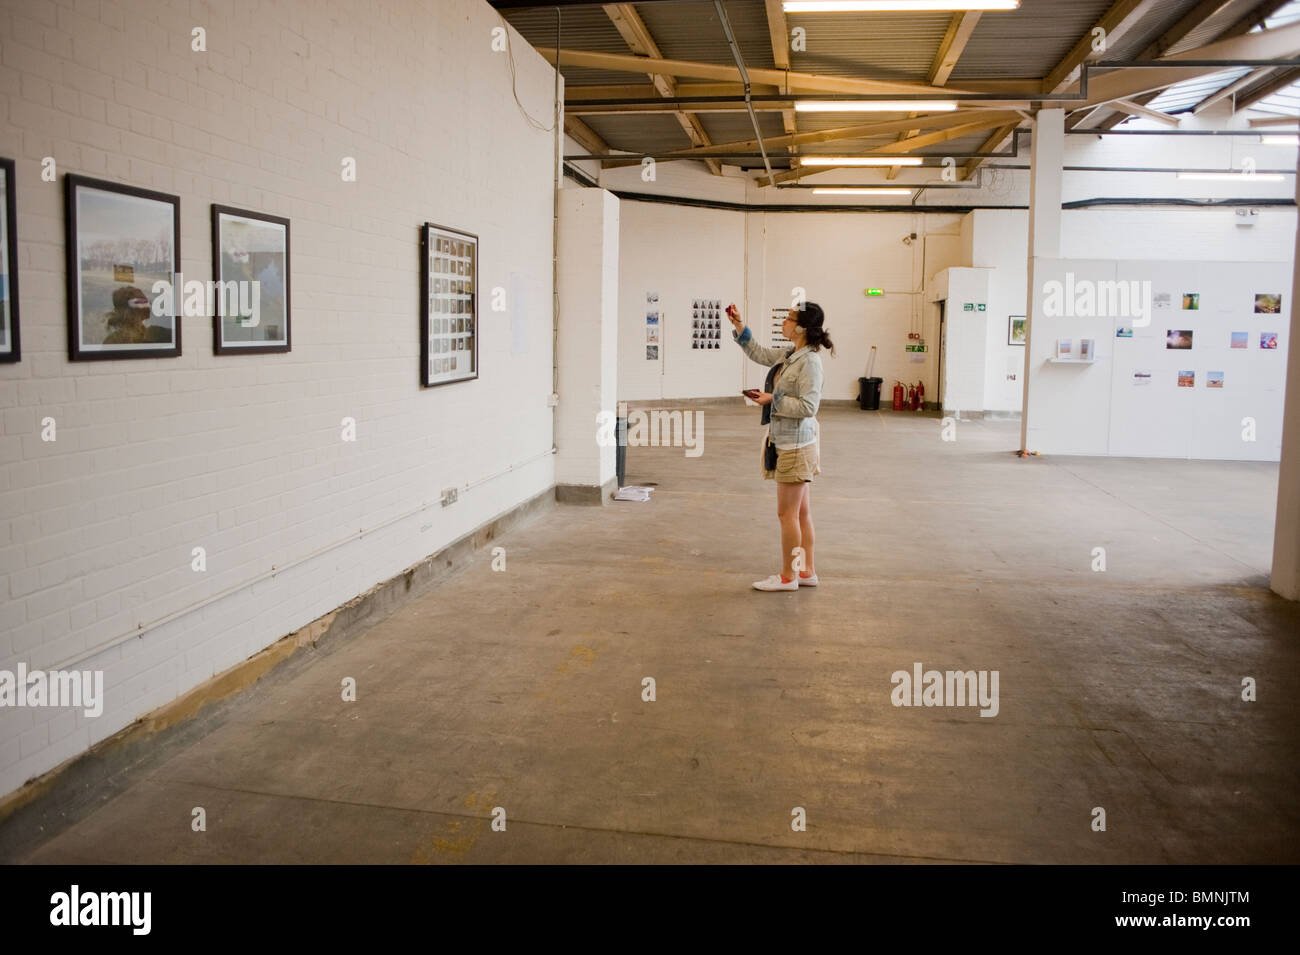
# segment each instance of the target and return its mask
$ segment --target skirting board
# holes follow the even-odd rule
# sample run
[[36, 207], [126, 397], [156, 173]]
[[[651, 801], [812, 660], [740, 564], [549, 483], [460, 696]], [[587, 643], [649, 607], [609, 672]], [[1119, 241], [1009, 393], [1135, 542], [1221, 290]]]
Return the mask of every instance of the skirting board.
[[223, 724], [246, 695], [268, 679], [287, 679], [374, 625], [457, 570], [472, 562], [476, 552], [504, 533], [538, 517], [555, 506], [555, 488], [550, 488], [515, 506], [410, 567], [175, 699], [0, 799], [0, 863], [11, 864], [36, 844], [49, 840], [122, 791], [180, 749]]

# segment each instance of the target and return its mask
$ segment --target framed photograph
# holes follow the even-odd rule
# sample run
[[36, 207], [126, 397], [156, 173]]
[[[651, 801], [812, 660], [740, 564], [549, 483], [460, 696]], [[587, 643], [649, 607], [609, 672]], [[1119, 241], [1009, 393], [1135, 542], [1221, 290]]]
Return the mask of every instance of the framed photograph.
[[478, 378], [477, 295], [478, 236], [430, 223], [421, 226], [421, 387], [430, 387]]
[[65, 176], [65, 211], [69, 360], [88, 360], [173, 357], [181, 355], [181, 290], [172, 291], [180, 261], [179, 197], [71, 174]]
[[215, 354], [238, 354], [291, 351], [290, 321], [289, 219], [212, 204], [212, 274], [216, 284], [212, 295], [214, 347]]
[[1008, 320], [1008, 337], [1007, 344], [1023, 346], [1026, 344], [1026, 317], [1011, 315]]
[[0, 193], [4, 197], [0, 204], [0, 362], [17, 362], [20, 358], [20, 344], [18, 306], [18, 276], [17, 261], [15, 165], [13, 160], [0, 158]]
[[1188, 350], [1193, 348], [1194, 334], [1194, 330], [1184, 330], [1168, 329], [1166, 336], [1166, 349], [1181, 350]]

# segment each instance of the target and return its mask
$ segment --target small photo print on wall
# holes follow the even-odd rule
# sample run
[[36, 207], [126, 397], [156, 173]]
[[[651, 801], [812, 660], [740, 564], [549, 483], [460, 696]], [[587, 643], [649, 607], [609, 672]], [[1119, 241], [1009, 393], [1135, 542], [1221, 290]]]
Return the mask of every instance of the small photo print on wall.
[[1282, 295], [1279, 293], [1256, 293], [1254, 297], [1254, 313], [1259, 314], [1279, 314], [1281, 310]]
[[659, 357], [659, 345], [646, 345], [646, 359], [648, 360], [657, 361]]
[[1264, 350], [1276, 350], [1278, 346], [1278, 336], [1276, 332], [1260, 332], [1260, 348]]
[[1013, 345], [1024, 346], [1026, 342], [1026, 317], [1013, 315], [1008, 317], [1008, 336], [1007, 345]]
[[219, 354], [289, 352], [290, 343], [289, 220], [213, 204], [211, 208], [213, 239], [213, 274], [218, 283], [214, 306], [214, 353]]
[[1123, 324], [1116, 327], [1116, 339], [1133, 339], [1133, 329], [1131, 324]]
[[182, 290], [173, 288], [179, 268], [179, 197], [74, 175], [65, 175], [68, 332], [70, 360], [82, 360], [180, 356]]
[[0, 158], [0, 362], [17, 362], [20, 358], [20, 351], [17, 292], [17, 247], [15, 227], [16, 191], [13, 160]]
[[1167, 292], [1154, 292], [1152, 298], [1152, 304], [1154, 309], [1163, 310], [1172, 308], [1172, 293]]
[[646, 303], [649, 305], [657, 304], [659, 300], [659, 293], [656, 291], [646, 291]]
[[1132, 384], [1135, 386], [1146, 386], [1150, 385], [1152, 378], [1152, 373], [1150, 369], [1135, 369], [1132, 374]]
[[1248, 349], [1249, 333], [1244, 331], [1235, 331], [1230, 333], [1230, 349]]
[[1199, 310], [1200, 293], [1190, 292], [1182, 294], [1182, 310]]
[[659, 311], [651, 311], [646, 313], [646, 325], [659, 325]]
[[1213, 389], [1222, 389], [1224, 382], [1224, 372], [1220, 371], [1208, 371], [1206, 378], [1206, 388]]
[[1193, 330], [1167, 330], [1166, 337], [1166, 349], [1189, 350], [1193, 348]]
[[646, 341], [649, 343], [657, 343], [659, 340], [659, 330], [658, 326], [648, 325], [646, 329]]
[[1179, 388], [1193, 388], [1195, 384], [1195, 374], [1194, 370], [1182, 370], [1178, 371], [1177, 384]]

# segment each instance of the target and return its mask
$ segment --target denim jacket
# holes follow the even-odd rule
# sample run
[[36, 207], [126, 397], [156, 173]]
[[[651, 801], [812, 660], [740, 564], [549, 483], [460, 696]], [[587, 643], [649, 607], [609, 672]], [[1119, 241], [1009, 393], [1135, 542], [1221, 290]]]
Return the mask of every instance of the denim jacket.
[[754, 340], [751, 330], [747, 327], [739, 336], [732, 335], [749, 358], [759, 364], [770, 366], [784, 362], [784, 368], [773, 386], [769, 432], [773, 444], [779, 449], [791, 449], [815, 443], [818, 439], [818, 424], [815, 416], [819, 407], [823, 382], [823, 371], [820, 356], [817, 351], [807, 346], [796, 349], [767, 348], [760, 345]]

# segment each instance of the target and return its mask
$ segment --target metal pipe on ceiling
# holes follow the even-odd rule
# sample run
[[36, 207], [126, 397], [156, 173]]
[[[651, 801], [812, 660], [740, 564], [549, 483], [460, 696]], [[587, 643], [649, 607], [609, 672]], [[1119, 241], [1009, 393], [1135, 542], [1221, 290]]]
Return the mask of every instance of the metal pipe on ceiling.
[[724, 7], [723, 0], [714, 0], [714, 5], [726, 39], [730, 48], [743, 84], [745, 101], [770, 185], [775, 185], [774, 174], [763, 141], [764, 137], [759, 125], [756, 112], [753, 107], [751, 86], [748, 73], [740, 50]]

